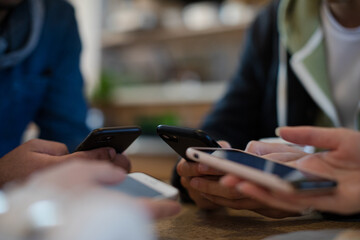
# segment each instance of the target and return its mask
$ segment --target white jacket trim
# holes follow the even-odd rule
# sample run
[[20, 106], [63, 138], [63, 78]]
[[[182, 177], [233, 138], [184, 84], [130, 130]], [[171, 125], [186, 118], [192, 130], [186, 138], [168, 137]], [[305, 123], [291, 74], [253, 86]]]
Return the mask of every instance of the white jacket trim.
[[287, 109], [288, 105], [287, 92], [287, 52], [285, 47], [282, 43], [281, 39], [279, 37], [279, 59], [278, 74], [277, 95], [277, 113], [278, 125], [279, 127], [288, 125], [287, 124]]
[[315, 81], [313, 77], [303, 64], [303, 60], [311, 54], [321, 43], [323, 39], [323, 33], [321, 27], [319, 27], [304, 47], [294, 54], [290, 60], [290, 64], [305, 88], [313, 99], [331, 120], [336, 128], [341, 126], [338, 115], [334, 105], [333, 105], [331, 101], [325, 94], [319, 86]]

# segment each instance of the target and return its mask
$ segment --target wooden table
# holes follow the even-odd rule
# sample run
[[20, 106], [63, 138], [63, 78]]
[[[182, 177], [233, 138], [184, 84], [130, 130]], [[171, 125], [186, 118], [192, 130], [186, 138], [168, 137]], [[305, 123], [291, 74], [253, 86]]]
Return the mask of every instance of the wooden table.
[[174, 217], [167, 219], [161, 220], [156, 223], [156, 227], [158, 232], [158, 238], [161, 240], [184, 240], [197, 239], [208, 240], [243, 239], [247, 240], [260, 239], [273, 235], [297, 231], [308, 230], [351, 228], [360, 229], [360, 222], [350, 221], [345, 222], [325, 220], [316, 215], [304, 217], [281, 219], [270, 219], [249, 211], [224, 210], [213, 212], [204, 212], [192, 205], [184, 205], [181, 213]]

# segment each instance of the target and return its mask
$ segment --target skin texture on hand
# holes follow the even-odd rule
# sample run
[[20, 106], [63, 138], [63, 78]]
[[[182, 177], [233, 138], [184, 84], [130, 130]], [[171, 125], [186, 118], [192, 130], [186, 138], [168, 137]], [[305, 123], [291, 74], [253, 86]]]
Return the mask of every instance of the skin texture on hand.
[[89, 151], [77, 152], [69, 154], [67, 147], [64, 144], [56, 142], [37, 139], [33, 139], [21, 145], [2, 157], [0, 160], [0, 186], [1, 186], [8, 182], [16, 180], [23, 180], [31, 174], [38, 170], [63, 162], [70, 161], [75, 159], [82, 160], [94, 160], [109, 161], [129, 172], [131, 166], [129, 160], [124, 155], [116, 154], [115, 150], [111, 148], [102, 148]]
[[[187, 190], [190, 196], [199, 208], [208, 210], [217, 209], [223, 207], [227, 207], [240, 210], [245, 209], [254, 211], [263, 215], [275, 218], [281, 218], [295, 215], [294, 213], [286, 211], [282, 211], [271, 208], [264, 204], [239, 192], [234, 186], [227, 186], [221, 185], [219, 181], [224, 175], [224, 173], [215, 169], [209, 167], [203, 164], [192, 162], [188, 162], [184, 159], [181, 159], [177, 166], [177, 171], [181, 179], [181, 183]], [[231, 146], [227, 143], [220, 140], [219, 144], [224, 148], [228, 148]]]
[[[314, 209], [342, 214], [350, 214], [360, 212], [360, 146], [360, 133], [355, 131], [345, 129], [306, 127], [284, 127], [279, 130], [279, 135], [286, 140], [297, 144], [312, 145], [326, 150], [313, 154], [305, 155], [296, 160], [293, 158], [286, 159], [289, 154], [286, 149], [277, 148], [273, 149], [277, 156], [283, 155], [281, 161], [290, 161], [288, 163], [298, 168], [333, 179], [337, 180], [338, 185], [335, 191], [331, 193], [322, 195], [314, 195], [286, 194], [277, 192], [273, 192], [234, 176], [229, 175], [222, 179], [222, 184], [229, 186], [235, 186], [239, 191], [264, 203], [275, 208], [295, 212], [302, 212], [307, 209]], [[262, 151], [263, 148], [271, 149], [260, 143], [253, 143], [252, 151]], [[267, 155], [271, 150], [263, 152]]]

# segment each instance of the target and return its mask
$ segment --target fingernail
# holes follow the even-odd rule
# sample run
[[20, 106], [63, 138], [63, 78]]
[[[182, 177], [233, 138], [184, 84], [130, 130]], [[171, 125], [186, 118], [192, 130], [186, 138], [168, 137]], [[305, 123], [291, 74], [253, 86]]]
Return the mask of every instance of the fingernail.
[[116, 155], [116, 151], [112, 148], [108, 148], [108, 152], [110, 159], [111, 160], [115, 159]]
[[280, 127], [279, 127], [275, 129], [275, 134], [276, 136], [280, 137]]
[[209, 169], [209, 167], [208, 166], [203, 164], [199, 164], [198, 169], [200, 173], [203, 173], [208, 171]]

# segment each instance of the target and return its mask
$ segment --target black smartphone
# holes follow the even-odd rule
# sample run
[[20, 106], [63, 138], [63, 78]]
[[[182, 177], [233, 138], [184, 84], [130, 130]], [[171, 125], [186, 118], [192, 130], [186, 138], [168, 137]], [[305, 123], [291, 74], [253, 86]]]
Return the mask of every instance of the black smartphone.
[[141, 128], [137, 126], [126, 126], [122, 127], [113, 127], [101, 128], [93, 130], [76, 149], [75, 151], [86, 151], [98, 148], [107, 147], [111, 147], [115, 149], [117, 153], [121, 153], [125, 151], [135, 140], [141, 133]]
[[182, 127], [178, 127], [165, 125], [159, 125], [157, 128], [157, 134], [176, 152], [183, 158], [189, 161], [193, 161], [186, 156], [186, 150], [190, 147], [212, 147], [217, 148], [221, 147], [217, 142], [206, 133], [203, 130]]

